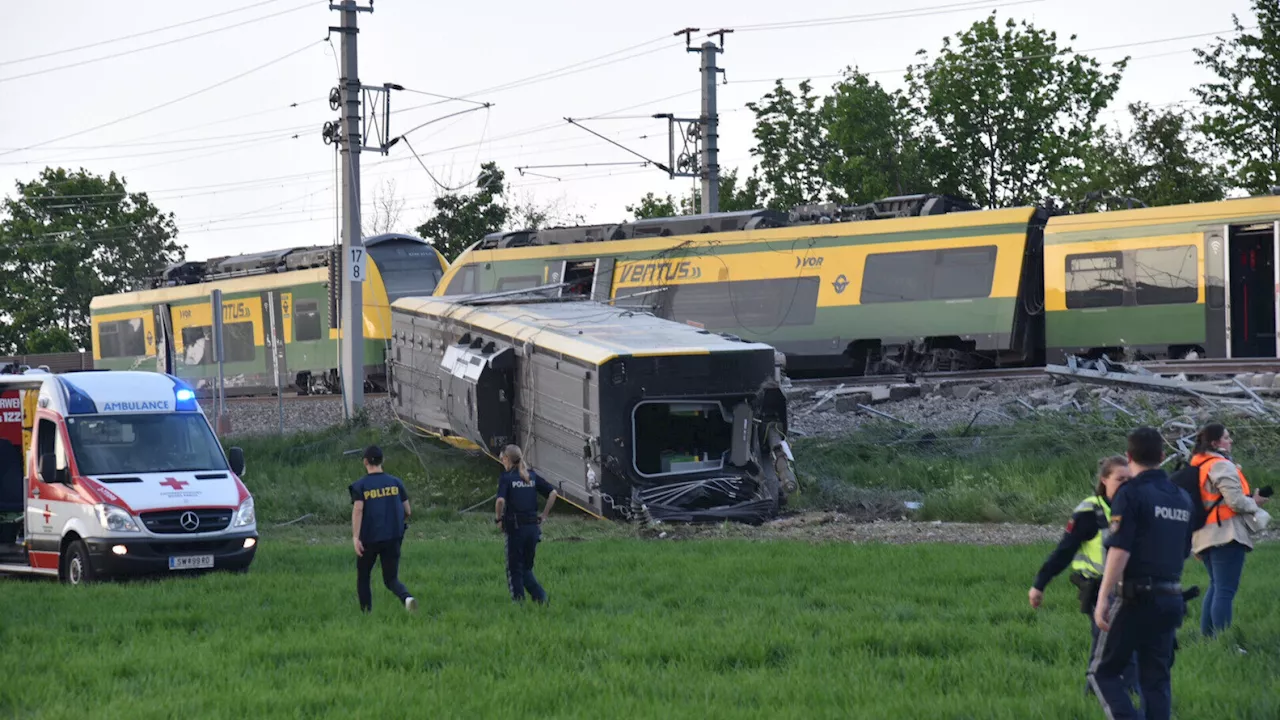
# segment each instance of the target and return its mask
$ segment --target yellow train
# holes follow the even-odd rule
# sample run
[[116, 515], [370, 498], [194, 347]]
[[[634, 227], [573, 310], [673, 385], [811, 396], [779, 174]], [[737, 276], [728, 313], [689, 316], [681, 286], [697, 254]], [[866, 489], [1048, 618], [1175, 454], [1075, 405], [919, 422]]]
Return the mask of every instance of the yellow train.
[[789, 373], [796, 375], [834, 371], [861, 373], [955, 370], [982, 367], [1032, 365], [1074, 354], [1119, 358], [1276, 357], [1280, 197], [1269, 196], [1176, 206], [1058, 216], [1036, 206], [982, 211], [947, 196], [920, 195], [891, 198], [861, 207], [810, 206], [788, 213], [763, 210], [646, 220], [629, 223], [490, 234], [458, 256], [437, 286], [436, 296], [544, 288], [538, 292], [593, 298], [772, 345], [786, 354]]
[[[322, 246], [188, 262], [171, 267], [146, 290], [96, 297], [91, 303], [94, 366], [109, 369], [158, 369], [182, 377], [198, 388], [217, 376], [216, 358], [212, 350], [211, 290], [221, 289], [224, 336], [224, 373], [229, 390], [249, 393], [275, 389], [277, 365], [280, 385], [308, 392], [338, 390], [339, 322], [335, 248]], [[386, 344], [390, 336], [390, 304], [402, 297], [429, 295], [449, 265], [443, 256], [421, 238], [396, 233], [366, 238], [368, 279], [362, 285], [366, 388], [379, 391], [386, 388]], [[268, 342], [273, 319], [280, 358], [273, 358]]]

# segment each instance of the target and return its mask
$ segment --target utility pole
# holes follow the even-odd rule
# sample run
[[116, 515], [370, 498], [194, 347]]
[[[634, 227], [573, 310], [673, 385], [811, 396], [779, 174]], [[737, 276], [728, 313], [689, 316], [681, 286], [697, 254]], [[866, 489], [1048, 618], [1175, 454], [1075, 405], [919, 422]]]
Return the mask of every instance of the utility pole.
[[701, 105], [702, 111], [699, 120], [702, 130], [699, 174], [701, 179], [701, 213], [706, 214], [719, 212], [718, 116], [717, 107], [717, 74], [724, 71], [716, 66], [716, 54], [723, 52], [724, 35], [734, 31], [723, 29], [708, 33], [708, 37], [719, 36], [720, 45], [708, 40], [699, 48], [687, 47], [687, 52], [700, 52], [702, 59], [701, 66], [702, 80]]
[[329, 9], [341, 11], [341, 26], [329, 30], [341, 33], [340, 61], [343, 75], [339, 80], [342, 109], [341, 131], [343, 228], [341, 263], [343, 267], [340, 296], [341, 368], [341, 384], [347, 416], [352, 418], [363, 406], [364, 374], [363, 319], [362, 288], [365, 277], [366, 259], [361, 227], [360, 206], [361, 202], [359, 157], [361, 149], [361, 86], [358, 76], [357, 47], [357, 17], [359, 12], [372, 12], [373, 7], [359, 7], [355, 0], [344, 0], [331, 4]]

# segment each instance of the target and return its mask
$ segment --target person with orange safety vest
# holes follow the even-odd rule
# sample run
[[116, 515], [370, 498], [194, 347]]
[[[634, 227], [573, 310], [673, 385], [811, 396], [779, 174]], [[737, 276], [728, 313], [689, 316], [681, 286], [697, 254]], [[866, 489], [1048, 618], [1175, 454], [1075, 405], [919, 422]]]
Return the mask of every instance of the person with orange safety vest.
[[1202, 606], [1201, 632], [1210, 638], [1231, 624], [1234, 598], [1238, 590], [1246, 555], [1253, 547], [1253, 535], [1264, 528], [1270, 516], [1260, 508], [1268, 501], [1267, 497], [1251, 493], [1251, 488], [1242, 470], [1231, 459], [1232, 437], [1226, 427], [1218, 422], [1203, 427], [1197, 435], [1191, 465], [1199, 469], [1200, 500], [1207, 513], [1204, 526], [1195, 532], [1192, 539], [1192, 551], [1206, 566], [1210, 581]]

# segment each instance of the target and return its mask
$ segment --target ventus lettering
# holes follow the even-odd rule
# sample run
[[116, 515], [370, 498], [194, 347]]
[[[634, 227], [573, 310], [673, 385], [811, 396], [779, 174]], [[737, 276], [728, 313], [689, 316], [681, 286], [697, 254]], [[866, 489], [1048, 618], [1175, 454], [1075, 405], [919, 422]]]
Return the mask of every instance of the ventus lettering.
[[701, 269], [694, 266], [691, 261], [661, 261], [657, 262], [646, 262], [630, 263], [623, 266], [620, 275], [620, 284], [641, 285], [690, 279], [695, 279], [701, 276]]

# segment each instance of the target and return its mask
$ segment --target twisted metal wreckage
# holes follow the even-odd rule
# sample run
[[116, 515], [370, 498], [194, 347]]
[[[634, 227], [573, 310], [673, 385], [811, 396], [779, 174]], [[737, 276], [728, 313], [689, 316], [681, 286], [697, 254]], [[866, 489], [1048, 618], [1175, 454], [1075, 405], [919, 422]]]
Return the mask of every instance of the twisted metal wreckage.
[[774, 348], [608, 304], [561, 297], [562, 283], [525, 290], [469, 296], [405, 298], [393, 303], [389, 362], [394, 412], [405, 422], [456, 445], [478, 449], [495, 458], [509, 442], [522, 446], [527, 460], [569, 503], [598, 518], [693, 522], [731, 520], [758, 524], [774, 516], [796, 486], [787, 434], [787, 401], [777, 382]]

